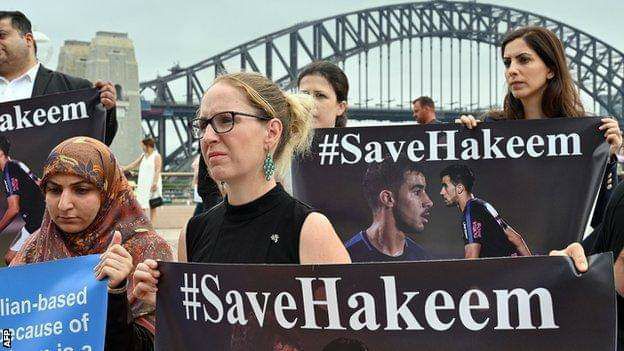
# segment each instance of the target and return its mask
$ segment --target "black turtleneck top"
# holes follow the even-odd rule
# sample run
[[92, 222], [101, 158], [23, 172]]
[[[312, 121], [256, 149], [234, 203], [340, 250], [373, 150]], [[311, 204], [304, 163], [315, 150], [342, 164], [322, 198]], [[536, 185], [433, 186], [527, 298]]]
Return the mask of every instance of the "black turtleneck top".
[[301, 229], [306, 218], [313, 211], [311, 207], [293, 198], [279, 184], [259, 198], [249, 203], [238, 206], [232, 206], [225, 200], [206, 212], [194, 217], [188, 222], [186, 234], [187, 256], [189, 262], [212, 263], [259, 263], [282, 264], [300, 264], [299, 249]]

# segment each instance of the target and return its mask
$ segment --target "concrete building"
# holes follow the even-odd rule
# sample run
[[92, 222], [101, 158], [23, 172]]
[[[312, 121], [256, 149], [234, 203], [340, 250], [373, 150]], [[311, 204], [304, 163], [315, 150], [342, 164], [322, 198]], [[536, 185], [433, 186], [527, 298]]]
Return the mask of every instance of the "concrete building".
[[141, 150], [139, 146], [140, 141], [143, 137], [140, 115], [140, 102], [138, 70], [133, 44], [126, 33], [104, 32], [97, 32], [95, 37], [89, 42], [72, 40], [65, 41], [59, 52], [58, 71], [78, 77], [83, 77], [92, 81], [101, 80], [111, 81], [116, 86], [118, 98], [117, 107], [118, 132], [111, 147], [121, 164], [128, 164], [139, 156]]
[[86, 77], [86, 63], [90, 50], [90, 42], [73, 40], [67, 40], [61, 48], [59, 53], [58, 70], [71, 75], [81, 77]]

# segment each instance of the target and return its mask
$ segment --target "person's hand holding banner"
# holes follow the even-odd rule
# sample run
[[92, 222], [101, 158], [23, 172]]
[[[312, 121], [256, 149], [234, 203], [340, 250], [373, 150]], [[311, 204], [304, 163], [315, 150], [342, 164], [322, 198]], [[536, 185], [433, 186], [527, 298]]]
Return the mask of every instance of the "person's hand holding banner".
[[481, 122], [481, 121], [474, 118], [474, 116], [470, 115], [461, 115], [460, 118], [454, 120], [456, 121], [453, 121], [457, 124], [461, 124], [465, 126], [469, 129], [471, 129], [476, 128], [477, 124]]
[[158, 290], [157, 286], [160, 273], [157, 269], [159, 264], [154, 260], [148, 259], [143, 262], [138, 264], [134, 274], [135, 287], [133, 293], [135, 297], [142, 300], [146, 303], [156, 307], [156, 293]]
[[614, 278], [615, 276], [614, 282], [616, 291], [620, 296], [624, 296], [624, 279], [621, 278], [624, 277], [624, 250], [619, 252], [617, 257], [614, 261]]
[[94, 83], [94, 87], [100, 89], [100, 99], [102, 104], [106, 110], [110, 110], [116, 106], [116, 91], [112, 83], [99, 80]]
[[119, 285], [126, 280], [133, 268], [133, 262], [132, 257], [121, 244], [122, 241], [121, 232], [115, 231], [113, 238], [107, 250], [100, 257], [100, 261], [94, 269], [96, 273], [96, 279], [101, 280], [105, 277], [108, 277], [108, 287], [111, 289], [119, 288]]
[[567, 256], [571, 257], [577, 270], [582, 273], [587, 271], [588, 267], [587, 258], [585, 254], [584, 250], [581, 244], [577, 243], [573, 243], [562, 250], [552, 250], [549, 255], [552, 256]]
[[622, 131], [620, 130], [618, 120], [613, 118], [610, 117], [601, 119], [602, 125], [597, 129], [604, 131], [604, 135], [606, 140], [610, 146], [610, 155], [615, 155], [622, 145]]

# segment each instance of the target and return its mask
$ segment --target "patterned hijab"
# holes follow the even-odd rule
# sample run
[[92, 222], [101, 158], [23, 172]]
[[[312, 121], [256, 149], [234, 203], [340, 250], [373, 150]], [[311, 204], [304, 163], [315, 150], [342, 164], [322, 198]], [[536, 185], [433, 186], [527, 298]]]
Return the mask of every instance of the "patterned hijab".
[[[62, 232], [52, 220], [46, 207], [42, 227], [28, 239], [11, 264], [16, 265], [47, 261], [78, 256], [103, 253], [111, 241], [115, 230], [122, 234], [122, 246], [132, 255], [134, 267], [148, 258], [169, 261], [173, 260], [170, 245], [156, 233], [140, 207], [123, 173], [110, 149], [98, 140], [86, 137], [76, 137], [64, 141], [53, 149], [44, 165], [41, 186], [44, 192], [48, 179], [58, 174], [77, 176], [96, 186], [102, 196], [100, 209], [93, 222], [82, 232], [70, 234]], [[154, 309], [144, 304], [132, 296], [134, 268], [128, 278], [128, 297], [134, 318], [140, 318], [141, 324], [153, 332]]]

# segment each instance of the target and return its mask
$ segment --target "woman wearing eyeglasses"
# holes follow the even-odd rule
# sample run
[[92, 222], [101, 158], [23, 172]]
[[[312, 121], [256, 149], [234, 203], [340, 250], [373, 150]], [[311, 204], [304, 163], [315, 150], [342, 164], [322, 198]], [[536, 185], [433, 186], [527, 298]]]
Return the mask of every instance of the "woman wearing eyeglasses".
[[[237, 73], [220, 76], [206, 92], [201, 102], [200, 115], [193, 123], [194, 134], [200, 141], [202, 155], [207, 162], [210, 174], [217, 182], [226, 182], [228, 191], [224, 201], [207, 212], [191, 219], [179, 239], [178, 257], [181, 262], [303, 264], [349, 263], [351, 259], [328, 219], [308, 206], [290, 196], [274, 179], [290, 165], [293, 154], [303, 154], [309, 149], [312, 135], [312, 100], [304, 96], [285, 94], [269, 79], [254, 73]], [[135, 296], [151, 304], [155, 304], [156, 283], [159, 276], [157, 263], [151, 259], [138, 265], [136, 276]]]

